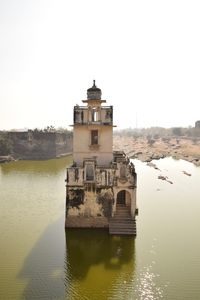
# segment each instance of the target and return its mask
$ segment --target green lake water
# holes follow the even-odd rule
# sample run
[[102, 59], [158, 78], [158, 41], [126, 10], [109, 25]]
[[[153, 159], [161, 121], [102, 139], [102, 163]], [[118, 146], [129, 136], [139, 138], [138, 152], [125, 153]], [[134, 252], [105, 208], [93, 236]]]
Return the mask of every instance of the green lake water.
[[[138, 177], [137, 200], [139, 211], [137, 219], [137, 238], [109, 236], [107, 231], [97, 230], [69, 230], [65, 232], [64, 226], [65, 204], [65, 169], [71, 162], [71, 157], [46, 161], [20, 161], [0, 165], [0, 299], [72, 299], [103, 299], [143, 299], [200, 299], [200, 169], [192, 164], [184, 161], [167, 158], [155, 162], [160, 170], [156, 170], [139, 161], [134, 161]], [[173, 184], [158, 179], [158, 175], [166, 175]], [[189, 172], [191, 176], [184, 175], [183, 171]]]

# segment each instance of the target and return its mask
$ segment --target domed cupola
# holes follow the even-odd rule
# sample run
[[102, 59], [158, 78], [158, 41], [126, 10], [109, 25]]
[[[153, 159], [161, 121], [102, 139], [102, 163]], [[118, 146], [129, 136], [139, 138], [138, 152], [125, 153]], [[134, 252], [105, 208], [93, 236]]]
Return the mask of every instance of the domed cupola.
[[87, 90], [87, 99], [90, 100], [101, 100], [101, 93], [102, 95], [101, 89], [97, 88], [95, 84], [95, 80], [93, 80], [93, 86]]

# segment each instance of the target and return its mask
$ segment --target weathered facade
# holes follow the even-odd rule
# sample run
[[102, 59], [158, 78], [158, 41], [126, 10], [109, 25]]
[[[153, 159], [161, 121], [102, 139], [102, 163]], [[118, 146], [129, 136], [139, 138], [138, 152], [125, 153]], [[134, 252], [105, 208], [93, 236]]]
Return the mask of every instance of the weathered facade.
[[195, 122], [195, 128], [200, 128], [200, 120], [199, 120]]
[[87, 100], [82, 100], [88, 106], [80, 106], [76, 105], [74, 108], [74, 115], [73, 152], [73, 165], [67, 169], [66, 184], [66, 219], [65, 226], [72, 228], [108, 228], [111, 234], [136, 234], [135, 222], [136, 206], [136, 175], [134, 165], [124, 153], [123, 151], [113, 151], [113, 106], [102, 106], [106, 101], [101, 99], [101, 90], [97, 88], [94, 81], [93, 87], [87, 90]]
[[[35, 130], [30, 130], [21, 132], [14, 131], [0, 132], [0, 137], [5, 139], [9, 147], [7, 155], [11, 155], [14, 159], [33, 160], [38, 160], [49, 159], [64, 156], [72, 153], [72, 149], [73, 137], [71, 132], [47, 132]], [[0, 155], [2, 155], [1, 152], [0, 150]]]

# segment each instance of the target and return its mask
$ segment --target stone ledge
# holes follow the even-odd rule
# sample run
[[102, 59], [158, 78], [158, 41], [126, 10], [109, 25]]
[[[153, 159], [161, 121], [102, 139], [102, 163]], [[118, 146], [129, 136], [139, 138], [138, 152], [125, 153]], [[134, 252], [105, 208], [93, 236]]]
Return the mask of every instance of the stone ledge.
[[108, 218], [104, 217], [92, 217], [74, 216], [68, 216], [65, 221], [65, 227], [68, 228], [107, 228], [109, 227]]

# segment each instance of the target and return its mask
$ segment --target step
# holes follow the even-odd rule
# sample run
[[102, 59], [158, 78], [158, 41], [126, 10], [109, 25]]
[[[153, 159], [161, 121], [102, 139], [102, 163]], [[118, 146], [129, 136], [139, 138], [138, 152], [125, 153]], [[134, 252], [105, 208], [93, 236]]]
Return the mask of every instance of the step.
[[114, 214], [113, 218], [114, 217], [131, 217], [131, 214]]
[[120, 220], [113, 220], [108, 223], [111, 224], [129, 224], [129, 225], [133, 224], [134, 225], [133, 221], [131, 219], [129, 220], [124, 220], [118, 219]]
[[113, 229], [109, 230], [109, 234], [127, 234], [136, 235], [136, 233], [137, 235], [136, 230], [123, 230], [117, 229], [119, 230], [111, 230]]
[[134, 224], [112, 224], [108, 227], [111, 228], [124, 228], [129, 229], [130, 228], [131, 229], [135, 227]]
[[119, 230], [121, 229], [117, 230], [111, 230], [113, 229], [109, 230], [109, 234], [135, 234], [136, 236], [136, 230]]
[[115, 212], [114, 215], [131, 215], [130, 212]]
[[134, 227], [131, 228], [127, 227], [129, 228], [119, 227], [110, 227], [109, 230], [109, 232], [122, 232], [120, 231], [127, 232], [135, 232], [136, 231]]
[[130, 213], [130, 211], [128, 210], [118, 210], [114, 213]]
[[136, 224], [135, 219], [132, 219], [132, 218], [121, 220], [123, 219], [116, 219], [116, 217], [115, 217], [111, 219], [109, 223], [109, 234], [118, 235], [132, 235], [136, 236]]
[[136, 231], [123, 231], [119, 230], [115, 231], [111, 230], [110, 232], [109, 230], [109, 234], [114, 235], [132, 235], [136, 236], [137, 235]]
[[114, 215], [126, 215], [128, 216], [132, 215], [128, 212], [116, 212], [118, 213], [114, 213]]
[[127, 224], [125, 225], [116, 225], [118, 226], [113, 225], [109, 226], [109, 228], [116, 229], [130, 229], [131, 230], [135, 228], [135, 225], [131, 224], [133, 225]]
[[127, 221], [125, 220], [129, 221], [128, 220], [134, 221], [133, 217], [130, 215], [124, 216], [118, 215], [114, 215], [110, 220], [110, 221], [117, 220], [122, 220]]
[[116, 208], [116, 211], [130, 211], [130, 209], [128, 208]]
[[116, 207], [116, 211], [129, 211], [130, 209], [131, 208], [125, 207]]

